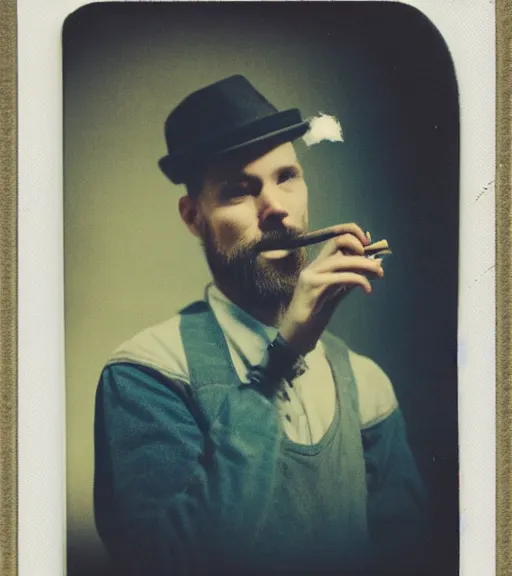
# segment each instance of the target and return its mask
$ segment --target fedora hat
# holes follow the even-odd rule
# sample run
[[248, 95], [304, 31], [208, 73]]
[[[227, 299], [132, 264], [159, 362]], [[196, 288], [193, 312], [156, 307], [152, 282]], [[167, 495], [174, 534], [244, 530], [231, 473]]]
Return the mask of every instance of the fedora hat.
[[159, 160], [160, 169], [175, 184], [185, 183], [189, 176], [195, 173], [210, 160], [223, 154], [266, 141], [271, 141], [277, 145], [300, 137], [309, 129], [309, 122], [303, 121], [298, 108], [279, 111], [242, 75], [233, 75], [194, 92], [185, 98], [169, 115], [165, 123], [165, 138], [167, 146], [167, 154]]

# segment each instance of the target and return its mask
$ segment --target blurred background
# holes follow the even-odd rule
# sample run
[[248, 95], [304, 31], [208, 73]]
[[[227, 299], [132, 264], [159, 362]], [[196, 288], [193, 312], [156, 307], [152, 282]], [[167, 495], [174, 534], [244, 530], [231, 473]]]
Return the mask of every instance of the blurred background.
[[356, 290], [339, 308], [329, 328], [357, 351], [373, 358], [391, 377], [406, 420], [412, 449], [430, 492], [433, 527], [432, 574], [458, 574], [457, 327], [459, 128], [457, 87], [449, 51], [435, 28], [418, 10], [395, 2], [269, 2], [201, 3], [119, 2], [90, 4], [69, 15], [63, 30], [64, 100], [65, 321], [66, 341], [68, 575], [108, 574], [108, 562], [95, 530], [92, 507], [94, 394], [103, 363], [120, 343], [147, 326], [165, 320], [191, 301], [200, 298], [210, 277], [200, 245], [181, 222], [176, 203], [183, 190], [167, 181], [156, 164], [165, 151], [163, 127], [167, 114], [187, 93], [232, 74], [242, 73], [279, 108], [299, 107], [304, 118], [321, 112], [335, 115], [342, 123], [345, 143], [325, 142], [308, 149], [300, 142], [297, 147], [309, 187], [311, 229], [355, 220], [376, 239], [387, 238], [394, 252], [385, 262], [386, 277], [368, 298]]

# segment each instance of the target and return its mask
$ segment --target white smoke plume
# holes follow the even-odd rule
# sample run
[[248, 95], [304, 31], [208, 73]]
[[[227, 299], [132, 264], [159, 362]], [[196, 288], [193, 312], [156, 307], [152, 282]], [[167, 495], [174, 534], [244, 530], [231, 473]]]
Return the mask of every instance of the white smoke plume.
[[321, 112], [316, 116], [308, 119], [310, 127], [303, 137], [303, 140], [308, 147], [318, 143], [324, 140], [328, 140], [332, 142], [344, 142], [342, 128], [340, 122], [334, 117]]

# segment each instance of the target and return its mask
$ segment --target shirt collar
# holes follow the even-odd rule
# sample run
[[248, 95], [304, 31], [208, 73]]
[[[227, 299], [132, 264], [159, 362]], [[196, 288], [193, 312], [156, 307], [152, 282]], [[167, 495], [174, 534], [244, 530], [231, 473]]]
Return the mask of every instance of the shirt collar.
[[277, 328], [265, 325], [237, 306], [222, 293], [214, 283], [207, 285], [205, 292], [205, 298], [216, 317], [229, 343], [245, 361], [251, 366], [259, 363], [269, 344], [276, 337], [278, 332]]

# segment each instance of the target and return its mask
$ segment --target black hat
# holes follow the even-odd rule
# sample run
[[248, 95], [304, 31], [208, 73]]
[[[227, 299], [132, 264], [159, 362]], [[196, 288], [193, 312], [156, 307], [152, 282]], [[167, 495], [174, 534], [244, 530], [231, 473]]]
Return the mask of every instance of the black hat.
[[276, 144], [294, 140], [304, 134], [309, 128], [308, 122], [302, 120], [299, 109], [291, 109], [280, 112], [241, 75], [234, 75], [194, 92], [184, 99], [169, 115], [165, 124], [165, 137], [169, 153], [159, 160], [159, 166], [166, 176], [176, 184], [185, 182], [190, 174], [196, 172], [198, 167], [214, 157], [257, 143], [268, 140], [275, 140]]

